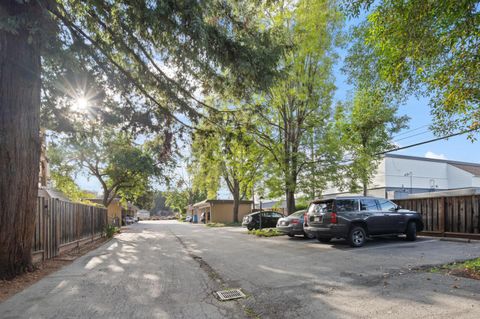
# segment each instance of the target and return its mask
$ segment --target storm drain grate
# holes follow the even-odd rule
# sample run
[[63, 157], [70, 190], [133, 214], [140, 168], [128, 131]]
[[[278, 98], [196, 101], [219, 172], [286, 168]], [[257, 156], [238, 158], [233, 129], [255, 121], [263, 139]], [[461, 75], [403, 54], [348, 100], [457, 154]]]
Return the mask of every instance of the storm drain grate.
[[225, 290], [216, 292], [216, 293], [221, 301], [233, 300], [234, 299], [244, 298], [247, 296], [239, 289], [228, 289], [230, 290]]

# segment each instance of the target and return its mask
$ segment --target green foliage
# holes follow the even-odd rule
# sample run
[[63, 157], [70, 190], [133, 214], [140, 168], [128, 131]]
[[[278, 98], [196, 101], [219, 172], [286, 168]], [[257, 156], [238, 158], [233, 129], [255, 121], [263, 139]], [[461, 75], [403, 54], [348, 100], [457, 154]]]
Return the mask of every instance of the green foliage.
[[464, 262], [463, 265], [465, 268], [465, 269], [476, 272], [476, 273], [480, 274], [480, 257], [478, 258], [467, 261]]
[[[365, 78], [370, 79], [375, 78], [383, 87], [400, 96], [415, 93], [423, 94], [431, 100], [432, 113], [435, 117], [435, 122], [431, 129], [438, 133], [444, 133], [478, 127], [480, 116], [479, 106], [480, 84], [478, 50], [480, 43], [478, 1], [474, 0], [423, 1], [383, 0], [375, 4], [369, 12], [367, 20], [355, 30], [356, 43], [351, 50], [347, 69], [351, 72], [354, 82], [362, 82]], [[362, 9], [370, 9], [371, 0], [357, 1], [356, 5], [346, 8], [357, 15]]]
[[177, 180], [176, 185], [171, 185], [167, 191], [163, 192], [163, 196], [165, 197], [165, 205], [175, 211], [179, 212], [183, 215], [185, 214], [187, 206], [206, 199], [206, 194], [193, 188], [192, 183], [189, 177], [185, 178], [181, 178]]
[[406, 116], [397, 116], [397, 107], [389, 104], [387, 99], [380, 90], [361, 90], [356, 92], [351, 106], [346, 106], [342, 113], [337, 114], [337, 127], [342, 136], [342, 144], [345, 150], [350, 157], [347, 169], [347, 175], [350, 183], [348, 186], [351, 191], [355, 192], [359, 190], [359, 182], [363, 185], [364, 195], [366, 195], [366, 189], [373, 176], [381, 158], [377, 153], [393, 148], [392, 136], [405, 127], [409, 118]]
[[[200, 130], [196, 131], [192, 139], [192, 160], [189, 169], [193, 176], [194, 188], [206, 192], [209, 199], [215, 199], [222, 179], [227, 186], [235, 200], [242, 200], [251, 196], [255, 182], [259, 180], [263, 156], [252, 135], [249, 131], [249, 120], [240, 108], [235, 112], [211, 115], [208, 119], [202, 120], [198, 126]], [[227, 109], [227, 102], [211, 99], [212, 103], [222, 109]]]
[[280, 236], [284, 235], [284, 234], [280, 232], [275, 228], [263, 228], [265, 229], [260, 229], [248, 231], [248, 234], [257, 235], [255, 236], [262, 237], [271, 237]]
[[156, 176], [160, 176], [162, 172], [160, 165], [165, 163], [156, 161], [156, 156], [148, 146], [148, 142], [141, 145], [136, 145], [132, 135], [121, 132], [113, 128], [103, 128], [99, 129], [92, 126], [90, 129], [86, 128], [82, 130], [78, 129], [76, 133], [60, 137], [55, 140], [59, 144], [56, 148], [62, 152], [71, 170], [77, 173], [86, 173], [99, 181], [103, 189], [103, 203], [106, 207], [117, 195], [123, 201], [135, 202], [143, 196], [150, 192], [151, 184]]
[[316, 199], [314, 198], [301, 197], [296, 200], [295, 211], [304, 210], [306, 210], [309, 206], [311, 200]]
[[56, 130], [71, 130], [70, 123], [72, 100], [79, 96], [85, 95], [91, 100], [92, 112], [108, 121], [120, 121], [136, 130], [171, 130], [175, 124], [190, 126], [178, 114], [194, 119], [199, 117], [199, 109], [206, 105], [193, 94], [200, 86], [204, 92], [229, 92], [238, 96], [269, 85], [277, 73], [274, 66], [283, 46], [279, 43], [275, 30], [263, 27], [258, 18], [264, 9], [263, 1], [193, 1], [136, 1], [59, 0], [51, 2], [45, 15], [50, 18], [52, 27], [42, 30], [44, 81], [44, 122]]
[[60, 191], [68, 197], [71, 201], [78, 202], [82, 202], [86, 199], [94, 197], [92, 194], [81, 190], [74, 180], [76, 170], [74, 164], [67, 162], [63, 148], [52, 145], [47, 148], [47, 155], [49, 159], [50, 175], [54, 188]]
[[340, 34], [343, 18], [337, 9], [335, 1], [305, 0], [293, 3], [277, 2], [272, 5], [270, 23], [282, 31], [290, 49], [285, 52], [277, 66], [283, 72], [283, 76], [270, 87], [267, 92], [257, 99], [254, 111], [256, 140], [266, 153], [267, 173], [270, 177], [266, 184], [272, 198], [285, 193], [288, 212], [292, 214], [295, 207], [293, 195], [300, 189], [309, 193], [315, 198], [325, 186], [325, 177], [331, 166], [340, 155], [335, 144], [339, 142], [331, 131], [332, 107], [331, 103], [335, 88], [332, 73], [332, 66], [337, 57], [335, 46], [340, 43], [342, 38]]
[[438, 273], [444, 271], [454, 274], [466, 275], [462, 272], [466, 272], [473, 278], [480, 278], [480, 257], [461, 262], [456, 262], [439, 266], [433, 267], [429, 269], [429, 272], [434, 273]]
[[104, 232], [105, 232], [107, 238], [112, 238], [115, 234], [120, 232], [120, 229], [118, 227], [111, 225], [107, 225], [105, 228]]

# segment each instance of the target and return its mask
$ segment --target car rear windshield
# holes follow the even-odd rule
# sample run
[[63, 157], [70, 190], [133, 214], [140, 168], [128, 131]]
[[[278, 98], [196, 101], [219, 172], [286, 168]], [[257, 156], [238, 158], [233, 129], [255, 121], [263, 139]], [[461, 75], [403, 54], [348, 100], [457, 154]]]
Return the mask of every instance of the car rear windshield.
[[322, 213], [331, 212], [333, 208], [333, 201], [327, 201], [323, 202], [313, 203], [309, 206], [308, 213], [313, 214], [318, 214]]

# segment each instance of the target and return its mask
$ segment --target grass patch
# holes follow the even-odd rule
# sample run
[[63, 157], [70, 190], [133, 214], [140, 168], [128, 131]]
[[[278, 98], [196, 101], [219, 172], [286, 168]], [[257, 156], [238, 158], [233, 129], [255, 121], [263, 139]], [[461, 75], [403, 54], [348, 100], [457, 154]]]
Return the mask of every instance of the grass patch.
[[225, 227], [227, 226], [223, 223], [207, 223], [206, 226], [209, 227]]
[[230, 223], [225, 223], [225, 226], [230, 227], [242, 227], [242, 223], [240, 222], [232, 222]]
[[257, 235], [255, 236], [264, 237], [269, 237], [280, 236], [284, 235], [284, 234], [280, 232], [275, 228], [266, 228], [264, 229], [260, 229], [248, 231], [248, 234]]
[[436, 267], [429, 269], [429, 272], [434, 273], [446, 273], [457, 276], [480, 280], [480, 257], [462, 262], [457, 262]]
[[233, 223], [207, 223], [206, 226], [211, 227], [241, 227], [242, 225], [242, 224], [238, 222], [236, 223], [231, 222]]

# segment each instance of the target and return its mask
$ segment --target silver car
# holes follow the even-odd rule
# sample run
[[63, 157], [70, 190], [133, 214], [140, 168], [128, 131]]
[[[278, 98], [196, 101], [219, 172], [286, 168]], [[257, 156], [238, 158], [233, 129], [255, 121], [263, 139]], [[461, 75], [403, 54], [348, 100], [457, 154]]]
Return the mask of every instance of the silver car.
[[304, 214], [308, 211], [302, 210], [294, 213], [288, 216], [279, 219], [277, 223], [276, 228], [278, 231], [287, 235], [290, 237], [294, 237], [296, 235], [302, 235], [306, 238], [310, 239], [315, 238], [315, 235], [311, 233], [309, 234], [305, 233], [303, 228], [304, 222]]

